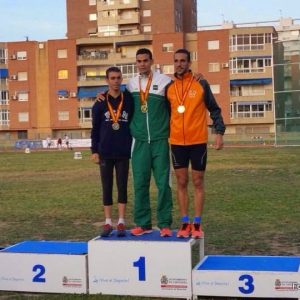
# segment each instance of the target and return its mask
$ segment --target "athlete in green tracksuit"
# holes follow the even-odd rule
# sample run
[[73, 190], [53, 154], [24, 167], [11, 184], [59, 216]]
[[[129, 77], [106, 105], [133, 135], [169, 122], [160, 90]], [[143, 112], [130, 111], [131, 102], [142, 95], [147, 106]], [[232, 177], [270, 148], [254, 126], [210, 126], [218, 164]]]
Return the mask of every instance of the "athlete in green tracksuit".
[[158, 189], [157, 210], [157, 222], [160, 229], [160, 235], [166, 237], [172, 235], [170, 228], [172, 221], [172, 198], [170, 184], [170, 173], [169, 150], [168, 138], [169, 136], [169, 108], [165, 96], [165, 89], [171, 80], [168, 76], [155, 72], [151, 72], [152, 58], [152, 53], [147, 49], [138, 49], [136, 56], [136, 63], [140, 75], [130, 80], [127, 86], [128, 91], [132, 94], [134, 101], [134, 111], [130, 126], [131, 133], [134, 139], [132, 157], [132, 165], [134, 184], [135, 201], [134, 206], [134, 221], [137, 227], [133, 228], [130, 232], [134, 235], [141, 235], [152, 231], [151, 213], [149, 192], [151, 176], [151, 171], [153, 171], [155, 182]]

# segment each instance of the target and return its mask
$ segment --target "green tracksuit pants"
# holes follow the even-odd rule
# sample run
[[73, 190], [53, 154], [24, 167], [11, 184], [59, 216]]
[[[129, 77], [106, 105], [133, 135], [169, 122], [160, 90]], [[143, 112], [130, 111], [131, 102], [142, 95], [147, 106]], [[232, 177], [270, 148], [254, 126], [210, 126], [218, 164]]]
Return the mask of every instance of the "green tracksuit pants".
[[154, 179], [158, 190], [157, 201], [157, 224], [159, 228], [170, 227], [172, 220], [172, 197], [170, 183], [170, 167], [169, 146], [167, 138], [149, 143], [136, 140], [134, 142], [132, 156], [132, 165], [134, 184], [134, 192], [135, 196], [134, 207], [134, 221], [137, 226], [142, 227], [152, 227], [151, 216], [151, 210], [149, 190], [150, 189], [151, 171], [153, 171]]

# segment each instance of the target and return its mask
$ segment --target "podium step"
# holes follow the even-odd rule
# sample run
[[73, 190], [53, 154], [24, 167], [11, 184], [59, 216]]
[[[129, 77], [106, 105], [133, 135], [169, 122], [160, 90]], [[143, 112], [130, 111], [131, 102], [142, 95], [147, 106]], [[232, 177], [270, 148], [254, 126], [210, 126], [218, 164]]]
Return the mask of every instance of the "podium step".
[[0, 290], [13, 291], [39, 292], [50, 293], [74, 293], [78, 294], [87, 293], [87, 242], [51, 241], [25, 241], [15, 245], [5, 248], [0, 251]]
[[212, 296], [243, 297], [288, 298], [300, 298], [300, 257], [270, 256], [207, 256], [192, 270], [193, 282], [193, 295]]

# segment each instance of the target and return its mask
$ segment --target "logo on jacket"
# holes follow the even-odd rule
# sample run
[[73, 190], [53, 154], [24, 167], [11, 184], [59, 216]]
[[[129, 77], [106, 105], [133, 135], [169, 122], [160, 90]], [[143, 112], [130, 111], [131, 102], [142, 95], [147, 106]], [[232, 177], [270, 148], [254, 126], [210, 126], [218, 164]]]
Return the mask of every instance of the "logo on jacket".
[[189, 89], [189, 94], [188, 94], [190, 98], [195, 98], [197, 93], [197, 90], [195, 90], [191, 89], [190, 91]]

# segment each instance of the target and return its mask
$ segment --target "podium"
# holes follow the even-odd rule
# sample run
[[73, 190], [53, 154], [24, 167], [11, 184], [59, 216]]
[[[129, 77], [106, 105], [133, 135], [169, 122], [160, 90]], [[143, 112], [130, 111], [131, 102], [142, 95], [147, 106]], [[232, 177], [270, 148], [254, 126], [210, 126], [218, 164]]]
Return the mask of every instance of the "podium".
[[268, 256], [207, 256], [192, 270], [193, 284], [193, 294], [196, 295], [206, 296], [249, 297], [280, 298], [289, 299], [300, 298], [300, 257]]
[[199, 245], [199, 256], [203, 256], [204, 252], [204, 239], [195, 240], [190, 238], [178, 239], [174, 230], [172, 237], [160, 237], [160, 231], [156, 230], [151, 233], [140, 236], [131, 236], [128, 231], [124, 238], [116, 237], [116, 233], [107, 238], [96, 238], [88, 242], [88, 249], [89, 257], [88, 261], [89, 277], [89, 294], [96, 294], [125, 295], [137, 296], [160, 297], [192, 298], [192, 247]]
[[87, 242], [41, 241], [25, 241], [3, 249], [0, 252], [0, 290], [13, 291], [43, 292], [48, 293], [74, 293], [78, 294], [87, 293]]

